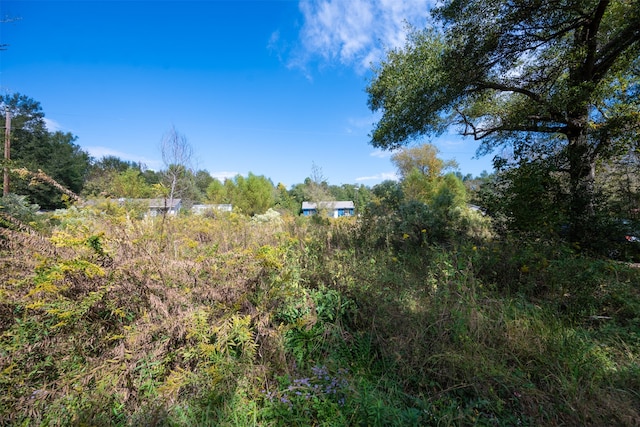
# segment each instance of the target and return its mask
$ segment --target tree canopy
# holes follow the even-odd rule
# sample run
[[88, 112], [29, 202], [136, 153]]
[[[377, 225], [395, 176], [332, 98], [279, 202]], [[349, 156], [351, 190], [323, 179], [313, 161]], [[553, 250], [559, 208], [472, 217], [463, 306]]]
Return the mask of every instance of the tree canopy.
[[[50, 132], [47, 128], [44, 120], [45, 116], [39, 103], [24, 94], [4, 95], [0, 100], [0, 105], [11, 113], [11, 139], [10, 156], [12, 165], [34, 172], [41, 170], [60, 184], [77, 194], [82, 190], [90, 165], [90, 156], [75, 143], [76, 138], [73, 134], [58, 131]], [[44, 208], [55, 208], [63, 206], [60, 192], [52, 186], [27, 180], [14, 178], [11, 182], [10, 192], [29, 196], [30, 200]], [[3, 128], [6, 124], [4, 114], [0, 119]]]
[[391, 160], [396, 166], [401, 177], [405, 178], [415, 169], [422, 175], [430, 179], [434, 179], [439, 176], [446, 169], [453, 169], [457, 168], [457, 163], [452, 160], [443, 160], [438, 157], [439, 151], [433, 144], [423, 144], [415, 147], [403, 148], [393, 154]]
[[404, 48], [390, 51], [367, 88], [370, 108], [383, 114], [372, 132], [372, 144], [377, 147], [392, 149], [424, 136], [438, 135], [451, 126], [457, 127], [461, 134], [482, 141], [480, 154], [485, 154], [500, 146], [510, 145], [512, 160], [532, 160], [553, 156], [555, 169], [568, 177], [569, 217], [574, 235], [584, 233], [594, 213], [596, 163], [636, 143], [640, 119], [640, 3], [632, 0], [488, 0], [448, 0], [432, 11], [435, 26], [413, 31]]

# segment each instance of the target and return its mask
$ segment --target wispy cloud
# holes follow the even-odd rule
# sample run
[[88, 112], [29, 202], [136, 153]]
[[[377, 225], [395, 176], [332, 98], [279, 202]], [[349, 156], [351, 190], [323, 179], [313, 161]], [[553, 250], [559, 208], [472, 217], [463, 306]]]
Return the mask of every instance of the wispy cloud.
[[356, 182], [367, 181], [376, 181], [393, 180], [397, 180], [399, 179], [398, 175], [394, 172], [388, 172], [384, 173], [381, 173], [376, 175], [370, 176], [359, 177], [355, 179]]
[[99, 146], [84, 147], [85, 149], [93, 158], [100, 159], [106, 156], [114, 156], [126, 161], [140, 162], [152, 170], [159, 170], [162, 166], [162, 162], [159, 160], [150, 159], [137, 155], [123, 152], [111, 149], [111, 148]]
[[53, 132], [62, 131], [63, 127], [56, 121], [52, 119], [44, 117], [44, 122], [46, 127], [49, 132]]
[[304, 22], [300, 32], [301, 49], [290, 58], [290, 65], [304, 69], [309, 62], [316, 59], [331, 63], [336, 62], [353, 68], [362, 73], [382, 57], [385, 50], [402, 46], [405, 40], [408, 24], [422, 27], [426, 22], [430, 0], [301, 0], [299, 6], [304, 18]]
[[346, 132], [349, 134], [361, 133], [365, 131], [369, 131], [375, 121], [371, 116], [367, 116], [369, 117], [349, 118], [347, 119], [347, 123]]
[[383, 158], [381, 159], [389, 158], [395, 154], [398, 150], [376, 150], [370, 153], [370, 157]]

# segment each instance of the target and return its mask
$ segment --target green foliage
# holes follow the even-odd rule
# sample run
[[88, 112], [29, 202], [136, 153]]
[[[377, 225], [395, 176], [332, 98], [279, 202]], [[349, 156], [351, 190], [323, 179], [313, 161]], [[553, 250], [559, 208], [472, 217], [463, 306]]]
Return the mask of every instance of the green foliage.
[[391, 156], [392, 161], [396, 166], [401, 177], [405, 178], [415, 170], [429, 181], [434, 181], [437, 177], [441, 176], [444, 170], [457, 167], [456, 161], [445, 161], [437, 157], [439, 150], [434, 146], [430, 144], [424, 144], [408, 148], [404, 147]]
[[194, 181], [195, 179], [195, 184], [201, 194], [205, 195], [209, 186], [215, 179], [205, 170], [198, 170], [195, 174]]
[[[78, 195], [83, 187], [90, 165], [90, 156], [75, 143], [76, 137], [69, 133], [48, 131], [44, 121], [44, 114], [39, 103], [26, 96], [17, 94], [3, 96], [0, 100], [0, 104], [12, 113], [11, 129], [11, 158], [13, 166], [20, 168], [25, 168], [34, 173], [41, 170], [54, 180]], [[59, 190], [45, 183], [27, 180], [19, 176], [12, 176], [11, 185], [11, 192], [28, 196], [30, 200], [45, 209], [59, 208], [64, 206]], [[4, 128], [5, 115], [1, 115], [0, 122]]]
[[116, 197], [131, 198], [148, 198], [154, 195], [153, 189], [145, 180], [140, 171], [133, 169], [129, 169], [115, 176], [111, 186], [112, 195]]
[[399, 182], [395, 181], [387, 180], [373, 187], [372, 191], [374, 198], [373, 207], [380, 208], [385, 210], [391, 212], [399, 208], [400, 205], [404, 198], [402, 187]]
[[617, 218], [627, 218], [634, 217], [640, 207], [640, 159], [637, 147], [615, 157], [612, 162], [599, 165], [597, 179], [597, 184], [600, 191], [606, 198], [607, 209]]
[[497, 174], [492, 181], [482, 187], [480, 194], [481, 203], [494, 216], [505, 222], [502, 226], [511, 231], [535, 233], [545, 236], [557, 234], [561, 231], [561, 227], [568, 222], [568, 202], [566, 190], [563, 186], [561, 177], [545, 162], [521, 163], [517, 168], [508, 169]]
[[462, 239], [486, 237], [491, 233], [490, 220], [468, 207], [466, 189], [462, 181], [452, 173], [430, 179], [414, 168], [399, 184], [388, 182], [374, 188], [372, 192], [380, 198], [371, 204], [363, 216], [362, 239], [380, 245], [392, 246], [396, 250], [411, 252], [430, 245], [451, 242]]
[[234, 208], [247, 215], [252, 216], [256, 214], [263, 214], [270, 208], [274, 206], [275, 201], [274, 194], [275, 190], [271, 181], [267, 178], [249, 173], [246, 178], [239, 175], [232, 180], [225, 180], [225, 187], [227, 195]]
[[294, 196], [290, 194], [285, 185], [279, 182], [275, 190], [275, 208], [282, 212], [286, 212], [292, 215], [298, 215], [301, 211], [301, 201], [298, 201]]
[[20, 221], [25, 224], [32, 224], [36, 222], [37, 218], [37, 213], [40, 208], [37, 204], [30, 203], [27, 196], [21, 196], [11, 193], [10, 193], [5, 196], [0, 197], [0, 224], [7, 226], [11, 225], [7, 220], [3, 220], [1, 214], [5, 214]]
[[136, 198], [151, 197], [153, 194], [152, 185], [158, 182], [153, 171], [144, 170], [144, 166], [138, 163], [126, 161], [114, 156], [106, 156], [101, 159], [92, 163], [83, 190], [83, 194], [90, 196], [121, 198], [119, 197]]
[[218, 204], [229, 203], [230, 200], [227, 194], [226, 188], [223, 183], [216, 179], [215, 179], [209, 183], [206, 189], [206, 195], [207, 201], [211, 203]]
[[[8, 229], [15, 244], [0, 248], [0, 424], [11, 425], [369, 425], [376, 426], [439, 425], [634, 425], [639, 415], [640, 360], [638, 270], [622, 263], [589, 258], [553, 240], [497, 240], [462, 237], [465, 224], [485, 218], [460, 208], [459, 181], [444, 177], [431, 205], [405, 201], [398, 212], [318, 222], [282, 215], [275, 224], [238, 215], [137, 218], [130, 207], [110, 202], [56, 212], [47, 235], [23, 228]], [[388, 245], [375, 241], [385, 220], [395, 230]], [[442, 228], [443, 245], [422, 227]], [[409, 237], [395, 235], [403, 226], [417, 234]]]
[[404, 48], [390, 51], [367, 88], [371, 110], [383, 112], [372, 133], [372, 145], [392, 150], [424, 136], [439, 135], [451, 126], [482, 143], [480, 154], [486, 154], [499, 147], [507, 147], [504, 158], [527, 162], [551, 159], [569, 197], [567, 215], [572, 240], [584, 242], [591, 240], [597, 194], [595, 190], [595, 170], [598, 163], [609, 161], [616, 153], [627, 152], [637, 144], [639, 105], [638, 101], [640, 44], [640, 7], [636, 1], [603, 1], [535, 2], [520, 0], [508, 3], [502, 1], [452, 0], [441, 2], [432, 12], [436, 23], [425, 30], [413, 30]]

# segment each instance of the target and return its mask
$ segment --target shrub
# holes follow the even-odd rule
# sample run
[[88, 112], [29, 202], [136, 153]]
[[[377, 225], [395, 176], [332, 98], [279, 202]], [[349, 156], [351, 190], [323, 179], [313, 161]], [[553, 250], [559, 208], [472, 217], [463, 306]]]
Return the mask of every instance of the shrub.
[[35, 224], [37, 217], [37, 213], [40, 208], [37, 204], [30, 203], [27, 196], [22, 196], [10, 193], [0, 198], [0, 226], [11, 227], [12, 223], [11, 217], [25, 224]]

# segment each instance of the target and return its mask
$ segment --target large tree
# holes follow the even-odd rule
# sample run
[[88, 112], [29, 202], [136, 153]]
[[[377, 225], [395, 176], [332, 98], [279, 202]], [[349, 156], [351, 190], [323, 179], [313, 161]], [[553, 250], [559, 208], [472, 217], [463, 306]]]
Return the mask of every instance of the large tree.
[[[77, 194], [81, 191], [90, 166], [90, 156], [75, 143], [76, 137], [69, 133], [57, 131], [52, 133], [47, 129], [42, 109], [39, 103], [24, 95], [18, 94], [4, 96], [0, 98], [0, 110], [7, 111], [11, 114], [10, 139], [10, 148], [11, 166], [16, 169], [24, 168], [35, 174], [40, 170], [66, 188]], [[14, 176], [11, 181], [10, 192], [29, 196], [30, 200], [44, 208], [50, 209], [63, 206], [60, 191], [50, 184]], [[5, 128], [5, 114], [1, 114], [0, 123]]]
[[376, 72], [367, 89], [370, 108], [383, 113], [372, 134], [372, 145], [384, 148], [395, 148], [419, 137], [439, 134], [454, 124], [463, 134], [482, 141], [481, 153], [487, 153], [506, 144], [513, 148], [512, 155], [516, 161], [554, 156], [557, 170], [567, 175], [572, 237], [586, 236], [594, 212], [596, 163], [626, 145], [637, 142], [640, 112], [639, 94], [640, 54], [640, 1], [631, 0], [448, 0], [433, 10], [434, 24], [431, 28], [413, 31], [404, 49], [391, 51]]

